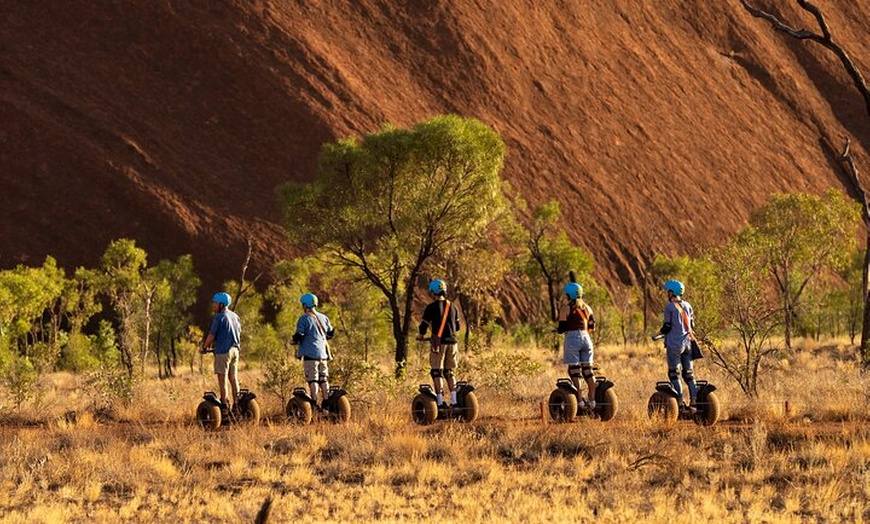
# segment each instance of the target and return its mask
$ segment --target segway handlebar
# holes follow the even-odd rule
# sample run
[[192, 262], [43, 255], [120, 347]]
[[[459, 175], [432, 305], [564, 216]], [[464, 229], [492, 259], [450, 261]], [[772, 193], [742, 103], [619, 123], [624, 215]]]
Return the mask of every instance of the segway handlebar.
[[652, 338], [653, 341], [657, 341], [665, 338], [665, 335], [660, 333], [659, 334], [653, 335]]

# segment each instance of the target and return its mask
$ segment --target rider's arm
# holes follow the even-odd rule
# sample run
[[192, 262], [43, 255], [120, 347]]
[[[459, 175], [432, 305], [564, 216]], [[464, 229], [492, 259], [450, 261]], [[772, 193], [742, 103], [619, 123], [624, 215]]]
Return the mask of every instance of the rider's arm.
[[205, 350], [211, 347], [213, 343], [215, 338], [214, 334], [210, 333], [209, 334], [205, 340], [202, 345], [201, 350]]
[[567, 304], [560, 307], [560, 311], [558, 320], [558, 324], [556, 328], [557, 333], [561, 334], [567, 331], [567, 324], [568, 308]]
[[664, 312], [664, 322], [659, 332], [659, 333], [663, 335], [667, 335], [672, 329], [672, 324], [668, 307], [666, 305]]
[[294, 344], [300, 344], [304, 339], [307, 333], [307, 330], [309, 318], [307, 315], [302, 315], [297, 322], [296, 332], [292, 335], [292, 340]]
[[430, 321], [429, 318], [431, 314], [430, 310], [431, 304], [426, 307], [423, 313], [423, 317], [420, 324], [418, 328], [418, 333], [421, 337], [425, 335], [430, 325]]

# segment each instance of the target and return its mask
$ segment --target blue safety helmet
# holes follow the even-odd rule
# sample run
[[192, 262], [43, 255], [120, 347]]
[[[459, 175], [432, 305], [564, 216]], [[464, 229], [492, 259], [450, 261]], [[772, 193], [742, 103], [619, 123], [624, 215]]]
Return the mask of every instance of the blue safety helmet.
[[446, 294], [447, 288], [446, 284], [443, 280], [437, 279], [431, 281], [428, 288], [430, 292], [436, 295]]
[[583, 295], [583, 289], [581, 285], [575, 282], [571, 282], [566, 284], [564, 288], [565, 293], [569, 299], [574, 300], [580, 299]]
[[683, 294], [685, 289], [683, 283], [679, 281], [675, 280], [669, 280], [663, 286], [666, 291], [671, 291], [674, 295], [679, 296]]
[[229, 307], [231, 302], [231, 298], [229, 294], [225, 292], [219, 292], [214, 295], [212, 300], [216, 303], [221, 304], [225, 307]]
[[305, 307], [311, 309], [317, 307], [319, 302], [317, 296], [311, 293], [307, 293], [302, 295], [300, 299], [301, 304]]

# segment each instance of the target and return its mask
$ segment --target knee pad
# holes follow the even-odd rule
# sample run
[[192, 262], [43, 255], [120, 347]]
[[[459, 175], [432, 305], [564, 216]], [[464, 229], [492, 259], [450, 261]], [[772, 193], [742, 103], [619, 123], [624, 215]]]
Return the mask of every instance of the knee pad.
[[679, 376], [678, 371], [675, 369], [669, 369], [668, 372], [668, 378], [672, 381], [678, 380]]
[[594, 376], [594, 372], [591, 364], [582, 364], [581, 367], [581, 373], [583, 378], [587, 380], [593, 378]]
[[453, 379], [454, 375], [453, 370], [451, 369], [443, 369], [443, 377], [448, 380]]
[[432, 368], [430, 372], [430, 376], [434, 379], [437, 379], [442, 377], [442, 370], [438, 368]]
[[582, 376], [582, 372], [581, 367], [580, 365], [575, 364], [573, 365], [569, 365], [568, 367], [568, 371], [569, 377], [574, 378], [579, 378]]
[[685, 368], [682, 372], [683, 381], [690, 382], [694, 380], [694, 375], [693, 370], [685, 370]]

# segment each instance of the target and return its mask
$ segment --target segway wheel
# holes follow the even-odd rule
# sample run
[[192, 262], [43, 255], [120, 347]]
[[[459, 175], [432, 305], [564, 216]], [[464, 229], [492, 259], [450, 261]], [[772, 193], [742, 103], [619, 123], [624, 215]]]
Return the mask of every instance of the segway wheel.
[[351, 416], [351, 405], [349, 399], [344, 395], [343, 395], [337, 399], [335, 405], [337, 421], [343, 423], [349, 421]]
[[311, 423], [313, 416], [313, 409], [311, 405], [308, 401], [297, 397], [292, 397], [288, 403], [286, 409], [286, 416], [289, 423], [301, 425], [307, 425]]
[[679, 415], [679, 405], [676, 399], [663, 393], [657, 391], [650, 397], [648, 405], [648, 414], [651, 419], [659, 419], [669, 423], [675, 422]]
[[256, 399], [250, 399], [242, 408], [242, 419], [245, 424], [253, 426], [259, 426], [261, 415], [261, 411]]
[[698, 402], [697, 404], [698, 412], [695, 418], [695, 422], [700, 425], [707, 426], [712, 426], [717, 422], [720, 415], [720, 407], [718, 399], [715, 393], [711, 392], [706, 395], [705, 402]]
[[560, 388], [555, 388], [552, 392], [549, 398], [549, 412], [552, 419], [557, 422], [573, 422], [577, 416], [578, 406], [578, 401], [576, 395]]
[[219, 428], [221, 424], [221, 412], [219, 407], [209, 402], [203, 401], [198, 405], [196, 413], [197, 420], [201, 427], [206, 430], [215, 430]]
[[602, 422], [606, 422], [614, 418], [618, 408], [618, 398], [614, 390], [611, 388], [606, 390], [602, 396], [602, 400], [596, 404], [596, 412]]
[[463, 421], [468, 422], [472, 422], [478, 418], [479, 410], [479, 404], [474, 392], [468, 392], [465, 396], [463, 404], [460, 407], [460, 415]]
[[412, 402], [411, 411], [414, 422], [420, 425], [430, 425], [437, 419], [438, 411], [436, 401], [427, 395], [419, 394], [415, 396]]

